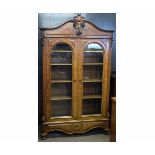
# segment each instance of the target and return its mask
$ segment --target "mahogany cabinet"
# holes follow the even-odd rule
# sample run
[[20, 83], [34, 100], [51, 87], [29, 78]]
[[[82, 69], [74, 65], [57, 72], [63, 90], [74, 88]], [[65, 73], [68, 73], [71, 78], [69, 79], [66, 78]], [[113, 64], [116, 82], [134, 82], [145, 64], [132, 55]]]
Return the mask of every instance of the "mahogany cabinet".
[[112, 37], [113, 31], [103, 30], [97, 27], [93, 24], [85, 20], [83, 16], [78, 15], [72, 20], [67, 22], [60, 26], [56, 28], [48, 29], [41, 29], [42, 34], [43, 46], [43, 105], [42, 128], [42, 137], [46, 139], [48, 132], [52, 131], [57, 130], [65, 132], [69, 134], [78, 133], [82, 133], [86, 132], [91, 129], [95, 128], [100, 127], [108, 131], [109, 129], [109, 99], [110, 77], [111, 56], [112, 44]]

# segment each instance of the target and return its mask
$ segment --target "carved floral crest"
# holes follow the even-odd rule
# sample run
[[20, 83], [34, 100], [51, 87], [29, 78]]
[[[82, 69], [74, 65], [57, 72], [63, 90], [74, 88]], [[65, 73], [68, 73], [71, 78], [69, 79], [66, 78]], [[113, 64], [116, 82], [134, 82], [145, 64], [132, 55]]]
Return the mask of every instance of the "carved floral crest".
[[73, 21], [74, 23], [73, 22], [73, 26], [76, 30], [76, 34], [78, 35], [81, 35], [82, 34], [85, 27], [85, 18], [80, 15], [78, 15], [74, 17]]

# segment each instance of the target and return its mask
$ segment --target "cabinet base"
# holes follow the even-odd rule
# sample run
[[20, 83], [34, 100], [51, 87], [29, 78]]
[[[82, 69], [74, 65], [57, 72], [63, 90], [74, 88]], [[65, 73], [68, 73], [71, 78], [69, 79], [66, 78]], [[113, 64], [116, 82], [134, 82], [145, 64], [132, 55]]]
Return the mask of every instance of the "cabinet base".
[[66, 133], [69, 134], [80, 133], [84, 133], [92, 129], [97, 128], [99, 127], [104, 129], [106, 131], [105, 134], [109, 134], [110, 129], [109, 128], [109, 120], [107, 119], [108, 120], [96, 121], [80, 121], [64, 122], [66, 123], [62, 122], [47, 122], [43, 123], [42, 128], [42, 136], [41, 134], [42, 139], [46, 139], [48, 134], [48, 132], [58, 130], [56, 131], [61, 131]]

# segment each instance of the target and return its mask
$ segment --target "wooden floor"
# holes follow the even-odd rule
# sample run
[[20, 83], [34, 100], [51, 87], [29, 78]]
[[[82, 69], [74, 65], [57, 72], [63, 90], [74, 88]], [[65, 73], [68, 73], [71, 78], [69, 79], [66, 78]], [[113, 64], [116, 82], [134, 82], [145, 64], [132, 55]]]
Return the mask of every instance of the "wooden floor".
[[76, 134], [70, 135], [60, 132], [57, 131], [49, 133], [48, 138], [45, 140], [41, 140], [40, 135], [38, 141], [41, 142], [109, 142], [110, 140], [110, 136], [106, 134], [107, 133], [102, 130], [104, 129], [95, 129], [93, 130], [92, 130], [86, 133], [82, 134]]

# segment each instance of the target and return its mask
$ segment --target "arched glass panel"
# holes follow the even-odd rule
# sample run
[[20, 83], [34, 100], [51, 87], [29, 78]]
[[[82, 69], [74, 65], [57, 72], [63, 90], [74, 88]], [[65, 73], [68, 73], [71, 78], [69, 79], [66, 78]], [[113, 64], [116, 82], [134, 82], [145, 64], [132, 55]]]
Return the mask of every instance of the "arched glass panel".
[[68, 45], [64, 43], [57, 43], [51, 50], [51, 116], [69, 116], [71, 115], [72, 97], [72, 48]]
[[82, 115], [99, 114], [101, 114], [102, 93], [102, 88], [103, 64], [103, 58], [104, 50], [101, 45], [100, 45], [96, 43], [90, 43], [92, 44], [88, 44], [85, 49], [83, 55], [84, 59], [83, 60], [83, 92], [82, 111]]

